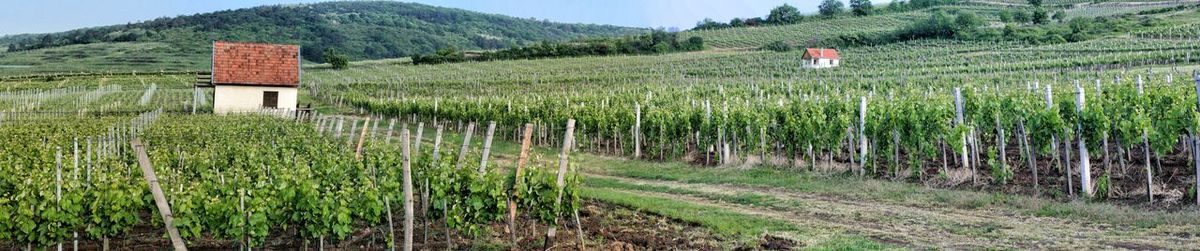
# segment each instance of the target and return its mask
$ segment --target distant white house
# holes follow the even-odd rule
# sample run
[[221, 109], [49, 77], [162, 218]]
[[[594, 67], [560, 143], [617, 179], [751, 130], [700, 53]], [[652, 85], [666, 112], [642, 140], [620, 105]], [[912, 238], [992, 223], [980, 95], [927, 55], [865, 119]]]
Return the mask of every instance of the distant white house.
[[836, 49], [828, 48], [807, 48], [802, 57], [803, 63], [803, 67], [813, 69], [837, 67], [840, 63], [840, 57]]
[[301, 76], [299, 46], [252, 43], [241, 43], [217, 41], [213, 43], [211, 86], [214, 87], [213, 112], [219, 114], [260, 111], [264, 109], [276, 109], [289, 112], [297, 110], [297, 99]]

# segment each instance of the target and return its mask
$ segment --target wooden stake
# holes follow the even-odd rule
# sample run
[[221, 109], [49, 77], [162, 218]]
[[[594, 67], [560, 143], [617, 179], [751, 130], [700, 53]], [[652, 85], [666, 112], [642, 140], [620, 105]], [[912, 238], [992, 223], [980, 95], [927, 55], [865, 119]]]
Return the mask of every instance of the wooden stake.
[[423, 131], [424, 123], [420, 121], [417, 125], [416, 133], [413, 138], [412, 149], [413, 155], [418, 156], [417, 159], [421, 155], [420, 148], [423, 137]]
[[[965, 126], [964, 115], [964, 102], [961, 93], [961, 88], [957, 86], [954, 90], [954, 98], [956, 114], [955, 123], [956, 126]], [[961, 151], [961, 159], [963, 167], [967, 167], [970, 165], [969, 162], [968, 144], [967, 135], [961, 135], [962, 142]]]
[[514, 174], [514, 183], [513, 190], [510, 191], [510, 195], [508, 203], [509, 209], [508, 215], [510, 232], [514, 247], [518, 245], [518, 241], [516, 235], [517, 228], [516, 223], [516, 202], [520, 197], [520, 191], [516, 189], [521, 184], [524, 166], [528, 160], [531, 143], [533, 128], [533, 124], [527, 122], [524, 127], [521, 148]]
[[[1091, 186], [1090, 167], [1090, 160], [1086, 143], [1085, 133], [1083, 132], [1081, 122], [1077, 122], [1077, 131], [1079, 140], [1078, 145], [1080, 161], [1079, 168], [1081, 174], [1080, 183], [1083, 194], [1089, 198], [1095, 195]], [[1080, 86], [1078, 81], [1075, 81], [1077, 94], [1076, 99], [1076, 112], [1082, 114], [1085, 104], [1085, 95], [1082, 87]]]
[[462, 145], [458, 154], [458, 159], [456, 163], [456, 170], [461, 169], [464, 163], [468, 149], [470, 144], [470, 140], [472, 136], [474, 128], [474, 122], [469, 122], [464, 136]]
[[361, 131], [360, 136], [355, 149], [355, 155], [357, 159], [362, 159], [362, 150], [367, 134], [368, 130], [370, 126], [371, 117], [367, 117], [364, 122]]
[[[1194, 185], [1199, 192], [1200, 190], [1200, 149], [1196, 149], [1200, 146], [1200, 140], [1195, 137], [1192, 137], [1193, 147], [1193, 159], [1195, 171], [1195, 181]], [[1195, 84], [1196, 92], [1198, 96], [1197, 101], [1198, 109], [1200, 109], [1200, 71], [1193, 70], [1193, 76]], [[1195, 200], [1196, 200], [1197, 205], [1200, 205], [1200, 195], [1197, 195]], [[1189, 51], [1188, 56], [1188, 61], [1190, 62], [1191, 53]], [[1200, 194], [1198, 191], [1197, 194]]]
[[[567, 171], [570, 146], [572, 144], [573, 132], [575, 125], [575, 119], [569, 119], [567, 123], [567, 127], [565, 133], [561, 151], [559, 157], [559, 169], [557, 175], [557, 180], [556, 184], [558, 192], [555, 203], [555, 208], [559, 208], [561, 206], [565, 183], [565, 176]], [[555, 220], [555, 224], [548, 229], [546, 238], [544, 242], [544, 249], [551, 249], [554, 245], [554, 239], [556, 235], [556, 229], [558, 218], [556, 215]]]
[[[55, 178], [56, 182], [55, 197], [56, 205], [60, 211], [61, 209], [62, 179], [62, 154], [61, 147], [56, 147], [56, 169]], [[58, 251], [62, 251], [62, 243], [58, 242], [56, 245]]]
[[[999, 116], [997, 116], [993, 118], [995, 119], [996, 129], [998, 133], [997, 137], [998, 149], [1000, 160], [1001, 170], [1006, 174], [1008, 173], [1007, 162], [1007, 157], [1005, 149], [1006, 145], [1006, 140], [1003, 127], [1000, 122]], [[1002, 183], [1006, 183], [1008, 181], [1003, 179]]]
[[865, 169], [867, 154], [867, 140], [865, 136], [865, 123], [867, 108], [867, 99], [865, 96], [860, 98], [859, 121], [859, 127], [858, 129], [860, 146], [860, 162], [858, 166], [858, 174], [861, 176], [865, 174]]
[[140, 142], [138, 138], [134, 138], [131, 142], [132, 148], [136, 153], [139, 165], [143, 172], [143, 176], [150, 188], [157, 207], [164, 224], [172, 242], [174, 249], [178, 251], [187, 249], [177, 229], [174, 224], [172, 211], [169, 206], [168, 201], [161, 189], [150, 160], [145, 150], [145, 146]]
[[390, 206], [390, 199], [388, 196], [384, 196], [384, 199], [389, 232], [388, 244], [389, 250], [395, 251], [395, 237], [393, 220], [392, 213], [392, 209]]
[[413, 249], [413, 220], [414, 214], [411, 169], [411, 159], [409, 131], [404, 129], [401, 133], [403, 161], [402, 180], [405, 212], [404, 233], [404, 243], [403, 250], [410, 251]]
[[493, 136], [496, 126], [495, 121], [489, 121], [484, 143], [482, 155], [479, 168], [479, 172], [481, 175], [486, 174], [487, 170], [486, 168], [490, 152], [490, 147], [492, 143]]
[[635, 152], [634, 159], [641, 159], [641, 144], [642, 146], [641, 139], [641, 108], [640, 103], [635, 103], [635, 124], [633, 130], [634, 148]]
[[389, 119], [389, 123], [387, 129], [385, 137], [385, 143], [391, 144], [390, 143], [392, 138], [393, 130], [396, 120], [395, 118], [391, 118], [393, 119]]
[[1036, 162], [1036, 153], [1033, 149], [1033, 147], [1028, 137], [1028, 133], [1024, 126], [1024, 121], [1023, 121], [1017, 125], [1020, 132], [1029, 164], [1032, 174], [1035, 191], [1035, 196], [1040, 196], [1040, 191], [1038, 175], [1038, 168]]

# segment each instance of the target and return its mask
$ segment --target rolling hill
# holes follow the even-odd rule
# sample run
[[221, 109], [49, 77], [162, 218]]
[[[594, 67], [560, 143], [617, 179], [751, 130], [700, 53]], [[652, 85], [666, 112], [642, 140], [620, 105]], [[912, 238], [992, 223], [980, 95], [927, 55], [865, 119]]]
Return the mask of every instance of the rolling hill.
[[470, 50], [503, 48], [524, 45], [547, 40], [564, 40], [588, 37], [625, 35], [647, 31], [643, 29], [607, 25], [569, 24], [483, 13], [411, 3], [372, 1], [354, 1], [295, 5], [275, 5], [165, 18], [131, 24], [86, 28], [57, 33], [12, 35], [0, 38], [0, 46], [8, 51], [0, 54], [0, 66], [9, 67], [37, 66], [41, 68], [67, 67], [94, 61], [113, 62], [116, 69], [133, 68], [156, 69], [202, 68], [207, 63], [188, 65], [169, 62], [174, 58], [206, 55], [212, 40], [229, 40], [300, 44], [305, 60], [320, 61], [323, 50], [331, 48], [354, 59], [373, 59], [401, 57], [430, 52], [449, 46]]

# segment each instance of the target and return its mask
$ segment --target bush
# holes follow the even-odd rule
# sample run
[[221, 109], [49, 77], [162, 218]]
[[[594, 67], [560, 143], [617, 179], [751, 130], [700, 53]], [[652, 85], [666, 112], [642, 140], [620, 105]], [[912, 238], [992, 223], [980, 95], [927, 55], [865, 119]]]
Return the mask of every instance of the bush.
[[418, 55], [413, 57], [413, 64], [432, 64], [460, 62], [469, 60], [478, 61], [552, 58], [559, 57], [598, 56], [625, 54], [650, 54], [702, 50], [704, 41], [699, 37], [691, 37], [684, 41], [678, 41], [678, 33], [674, 33], [662, 31], [654, 31], [648, 34], [615, 38], [604, 38], [580, 40], [565, 42], [543, 42], [535, 45], [480, 53], [478, 57], [465, 58], [463, 53], [453, 48], [443, 49], [432, 55]]
[[775, 41], [765, 45], [760, 49], [764, 50], [768, 50], [778, 52], [786, 52], [790, 51], [794, 48], [793, 47], [787, 43], [783, 41]]
[[696, 36], [688, 38], [685, 42], [680, 45], [680, 49], [686, 51], [698, 51], [704, 49], [704, 43], [703, 38]]
[[448, 47], [437, 50], [436, 54], [428, 55], [417, 55], [412, 57], [413, 65], [425, 64], [429, 64], [452, 63], [466, 61], [465, 54], [454, 47]]
[[338, 53], [332, 49], [327, 49], [322, 53], [322, 57], [325, 62], [330, 64], [333, 69], [347, 69], [348, 67], [349, 58], [346, 56]]

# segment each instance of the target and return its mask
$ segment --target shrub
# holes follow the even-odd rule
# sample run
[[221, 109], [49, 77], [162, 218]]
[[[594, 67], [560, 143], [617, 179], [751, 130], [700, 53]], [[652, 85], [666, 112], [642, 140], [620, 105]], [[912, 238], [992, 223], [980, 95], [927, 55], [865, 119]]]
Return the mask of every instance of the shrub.
[[348, 68], [349, 57], [345, 56], [338, 53], [332, 49], [326, 49], [322, 54], [323, 59], [325, 62], [330, 64], [333, 69], [344, 69]]
[[783, 41], [775, 41], [765, 45], [760, 49], [764, 50], [768, 50], [778, 52], [786, 52], [790, 51], [794, 48], [793, 47], [787, 43]]

